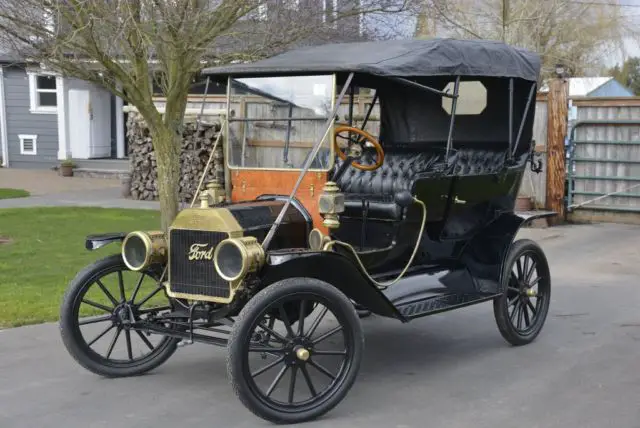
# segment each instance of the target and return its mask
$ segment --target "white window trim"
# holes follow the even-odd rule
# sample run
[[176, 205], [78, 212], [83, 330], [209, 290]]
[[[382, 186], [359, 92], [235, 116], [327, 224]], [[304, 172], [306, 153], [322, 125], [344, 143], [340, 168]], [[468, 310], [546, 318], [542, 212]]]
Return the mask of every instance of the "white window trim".
[[[37, 135], [31, 135], [22, 134], [18, 135], [20, 142], [20, 154], [23, 155], [37, 155]], [[25, 151], [24, 146], [24, 141], [32, 138], [33, 142], [33, 150], [31, 151]]]
[[58, 111], [58, 107], [44, 106], [38, 106], [38, 92], [56, 93], [58, 99], [58, 93], [57, 89], [53, 90], [37, 90], [37, 76], [56, 76], [56, 73], [46, 72], [27, 72], [29, 81], [30, 108], [30, 112], [34, 114], [56, 114]]

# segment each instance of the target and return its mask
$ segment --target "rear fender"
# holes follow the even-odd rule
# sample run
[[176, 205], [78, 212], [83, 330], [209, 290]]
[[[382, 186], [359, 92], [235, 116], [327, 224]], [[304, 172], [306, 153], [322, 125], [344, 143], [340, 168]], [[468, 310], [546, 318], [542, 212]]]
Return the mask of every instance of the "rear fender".
[[538, 212], [517, 212], [503, 213], [479, 233], [469, 240], [461, 255], [461, 261], [469, 271], [474, 282], [473, 288], [478, 292], [489, 293], [501, 293], [503, 289], [505, 270], [505, 262], [515, 238], [520, 229], [536, 219], [554, 216], [558, 213], [547, 211]]
[[294, 252], [284, 252], [280, 251], [276, 254], [269, 254], [265, 265], [261, 272], [261, 283], [265, 286], [286, 278], [299, 277], [306, 277], [321, 280], [336, 287], [352, 300], [379, 315], [405, 320], [395, 307], [374, 284], [370, 282], [357, 265], [343, 255], [332, 252], [298, 251]]
[[108, 233], [102, 234], [88, 235], [85, 240], [85, 248], [90, 251], [98, 249], [104, 246], [113, 242], [122, 242], [128, 233]]

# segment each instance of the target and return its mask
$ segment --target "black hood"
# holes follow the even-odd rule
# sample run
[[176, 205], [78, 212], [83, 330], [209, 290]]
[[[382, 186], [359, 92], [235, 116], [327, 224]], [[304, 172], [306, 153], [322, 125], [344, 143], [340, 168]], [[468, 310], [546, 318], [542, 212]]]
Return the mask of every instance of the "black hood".
[[[263, 197], [258, 200], [245, 202], [233, 203], [223, 206], [232, 214], [244, 231], [245, 236], [255, 236], [260, 243], [266, 236], [269, 230], [274, 223], [285, 204], [287, 198], [281, 197]], [[269, 248], [270, 249], [306, 247], [308, 235], [312, 227], [312, 221], [310, 215], [296, 199], [288, 208]]]

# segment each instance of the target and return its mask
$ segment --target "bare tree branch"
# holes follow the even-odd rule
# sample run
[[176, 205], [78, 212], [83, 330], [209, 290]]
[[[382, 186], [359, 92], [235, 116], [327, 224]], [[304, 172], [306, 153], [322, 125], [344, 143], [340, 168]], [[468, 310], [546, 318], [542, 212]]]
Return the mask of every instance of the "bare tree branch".
[[[329, 40], [362, 40], [372, 33], [363, 31], [362, 19], [368, 16], [379, 18], [402, 13], [408, 10], [409, 0], [343, 0], [339, 11], [325, 12], [318, 0], [300, 0], [298, 9], [292, 1], [276, 0], [0, 0], [0, 45], [10, 49], [20, 57], [34, 63], [40, 63], [67, 76], [83, 79], [102, 86], [136, 107], [149, 126], [157, 162], [159, 191], [164, 229], [170, 224], [178, 210], [179, 144], [189, 89], [203, 65], [256, 59], [276, 53], [291, 46], [317, 43]], [[164, 113], [160, 114], [153, 101], [155, 85], [166, 98]]]
[[625, 15], [616, 0], [603, 0], [599, 2], [578, 2], [571, 0], [416, 0], [420, 5], [422, 13], [437, 24], [439, 35], [443, 35], [464, 38], [476, 38], [502, 40], [510, 44], [536, 50], [543, 58], [543, 74], [552, 73], [556, 62], [563, 62], [576, 75], [598, 72], [602, 66], [602, 58], [613, 50], [622, 48], [624, 38], [638, 35], [637, 26], [631, 17]]

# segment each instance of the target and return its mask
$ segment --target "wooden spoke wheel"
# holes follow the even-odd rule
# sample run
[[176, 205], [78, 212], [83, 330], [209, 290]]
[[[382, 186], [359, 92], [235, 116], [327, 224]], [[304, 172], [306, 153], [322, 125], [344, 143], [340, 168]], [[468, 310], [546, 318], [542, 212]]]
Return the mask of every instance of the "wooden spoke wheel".
[[[326, 283], [306, 278], [295, 278], [281, 281], [267, 287], [251, 299], [235, 321], [229, 341], [228, 371], [234, 390], [244, 405], [259, 417], [277, 423], [297, 423], [316, 418], [334, 408], [346, 395], [355, 380], [360, 364], [364, 340], [358, 316], [351, 301], [340, 291]], [[299, 308], [293, 317], [287, 307]]]
[[551, 288], [550, 273], [547, 260], [541, 248], [533, 241], [524, 239], [515, 242], [512, 246], [505, 265], [506, 271], [504, 278], [505, 283], [503, 295], [494, 300], [494, 314], [499, 329], [503, 337], [513, 345], [524, 345], [533, 341], [539, 334], [545, 322], [549, 310]]
[[178, 340], [173, 338], [146, 334], [137, 327], [139, 323], [163, 312], [171, 310], [171, 305], [162, 287], [158, 282], [162, 273], [161, 266], [140, 272], [130, 271], [123, 262], [120, 253], [97, 261], [80, 272], [70, 284], [63, 299], [60, 316], [60, 326], [63, 342], [70, 354], [85, 368], [97, 374], [108, 377], [118, 377], [138, 375], [153, 369], [164, 362], [175, 352]]

